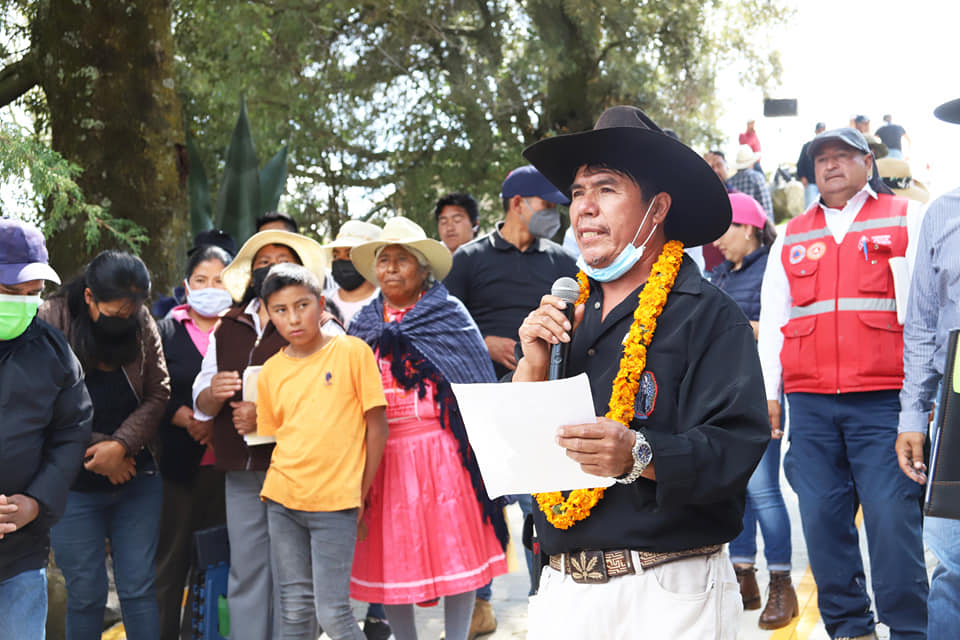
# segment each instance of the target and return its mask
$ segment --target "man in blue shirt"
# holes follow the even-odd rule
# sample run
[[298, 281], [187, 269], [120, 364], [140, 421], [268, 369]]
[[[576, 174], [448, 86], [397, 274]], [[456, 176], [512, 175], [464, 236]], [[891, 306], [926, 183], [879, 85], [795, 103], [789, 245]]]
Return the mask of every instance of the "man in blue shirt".
[[[904, 330], [904, 381], [900, 397], [901, 410], [896, 448], [900, 468], [911, 479], [921, 484], [926, 482], [923, 447], [928, 428], [928, 420], [944, 370], [949, 332], [960, 327], [960, 187], [936, 199], [926, 212], [921, 230]], [[927, 638], [950, 638], [960, 626], [960, 610], [956, 606], [960, 593], [960, 520], [926, 517], [924, 523], [924, 541], [939, 561], [932, 577], [928, 599], [928, 623]], [[935, 115], [945, 121], [960, 124], [960, 99], [943, 104], [935, 110]]]

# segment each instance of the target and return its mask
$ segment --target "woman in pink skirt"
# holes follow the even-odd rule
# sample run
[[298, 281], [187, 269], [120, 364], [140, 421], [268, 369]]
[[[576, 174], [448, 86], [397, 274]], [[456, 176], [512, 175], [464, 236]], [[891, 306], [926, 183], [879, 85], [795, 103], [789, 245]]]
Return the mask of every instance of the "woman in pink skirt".
[[378, 473], [363, 511], [361, 527], [367, 529], [366, 538], [357, 543], [351, 582], [351, 597], [368, 602], [383, 602], [396, 640], [416, 640], [413, 604], [444, 597], [446, 637], [450, 640], [467, 640], [476, 589], [506, 571], [505, 547], [509, 536], [500, 504], [488, 498], [449, 383], [494, 382], [492, 364], [477, 328], [461, 303], [436, 282], [448, 273], [452, 259], [441, 243], [427, 238], [420, 226], [400, 216], [387, 222], [379, 240], [354, 247], [350, 256], [359, 272], [382, 289], [380, 295], [357, 314], [349, 332], [367, 341], [377, 353], [388, 404], [387, 411], [390, 433]]

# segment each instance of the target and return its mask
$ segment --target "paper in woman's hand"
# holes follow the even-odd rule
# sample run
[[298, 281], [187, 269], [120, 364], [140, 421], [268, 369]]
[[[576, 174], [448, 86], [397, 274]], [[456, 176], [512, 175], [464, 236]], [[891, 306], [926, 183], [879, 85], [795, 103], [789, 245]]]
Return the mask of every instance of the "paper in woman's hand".
[[588, 379], [584, 373], [575, 377], [553, 381], [476, 384], [451, 384], [490, 498], [507, 495], [610, 486], [614, 480], [585, 473], [555, 441], [559, 426], [591, 423], [596, 420]]

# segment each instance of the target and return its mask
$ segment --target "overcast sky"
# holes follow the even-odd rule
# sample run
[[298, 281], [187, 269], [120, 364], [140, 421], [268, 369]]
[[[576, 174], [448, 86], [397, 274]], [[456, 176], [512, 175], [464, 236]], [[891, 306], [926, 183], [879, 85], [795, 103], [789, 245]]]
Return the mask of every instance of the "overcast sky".
[[785, 71], [780, 88], [771, 92], [771, 98], [798, 98], [799, 115], [795, 118], [762, 118], [762, 93], [741, 90], [736, 81], [726, 77], [719, 87], [726, 108], [721, 127], [730, 140], [724, 148], [735, 153], [737, 138], [748, 117], [754, 117], [764, 152], [763, 166], [767, 171], [781, 162], [795, 162], [802, 143], [812, 135], [815, 122], [823, 120], [831, 128], [847, 125], [854, 114], [864, 114], [871, 118], [872, 131], [881, 125], [884, 113], [892, 113], [894, 122], [905, 127], [913, 143], [910, 161], [913, 174], [926, 182], [934, 195], [960, 185], [960, 126], [941, 122], [931, 115], [937, 104], [960, 97], [960, 4], [954, 0], [797, 0], [797, 16], [775, 42], [782, 52]]

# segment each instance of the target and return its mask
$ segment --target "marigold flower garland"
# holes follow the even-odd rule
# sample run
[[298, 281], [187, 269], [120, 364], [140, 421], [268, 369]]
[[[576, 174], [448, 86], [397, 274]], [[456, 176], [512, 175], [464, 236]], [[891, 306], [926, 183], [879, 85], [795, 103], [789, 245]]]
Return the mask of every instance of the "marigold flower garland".
[[[607, 417], [628, 426], [634, 414], [634, 404], [642, 373], [645, 369], [647, 350], [656, 328], [656, 323], [666, 303], [668, 295], [675, 281], [683, 256], [683, 244], [678, 241], [668, 241], [652, 269], [651, 274], [638, 297], [638, 303], [625, 345], [618, 373], [613, 382]], [[572, 490], [565, 500], [560, 491], [534, 494], [540, 509], [553, 527], [567, 530], [577, 522], [590, 516], [591, 509], [604, 497], [604, 488]], [[579, 305], [585, 302], [589, 296], [589, 283], [583, 271], [576, 274], [580, 287], [580, 294], [575, 304]]]

